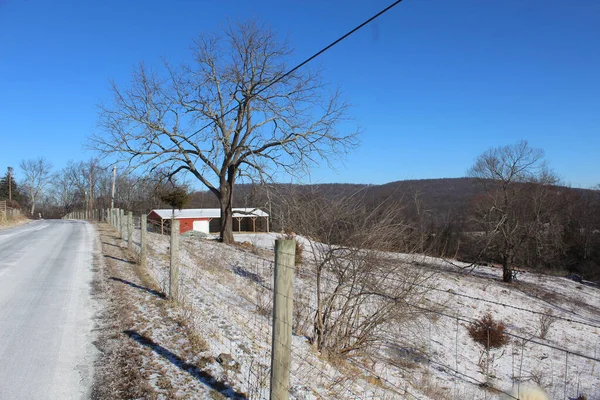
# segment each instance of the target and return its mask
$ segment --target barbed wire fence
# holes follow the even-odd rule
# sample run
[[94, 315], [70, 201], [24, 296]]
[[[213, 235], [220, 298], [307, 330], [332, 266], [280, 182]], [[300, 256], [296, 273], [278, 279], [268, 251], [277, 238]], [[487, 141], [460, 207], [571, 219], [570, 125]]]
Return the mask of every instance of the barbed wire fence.
[[[189, 316], [211, 339], [212, 351], [224, 355], [232, 355], [229, 378], [240, 386], [250, 399], [319, 398], [377, 399], [396, 398], [432, 398], [448, 399], [471, 398], [491, 399], [500, 396], [509, 399], [521, 399], [521, 389], [532, 383], [544, 389], [554, 399], [600, 399], [600, 323], [580, 316], [552, 314], [466, 294], [424, 283], [411, 282], [415, 287], [446, 296], [439, 302], [404, 304], [417, 315], [426, 316], [428, 322], [423, 323], [421, 334], [409, 333], [401, 326], [387, 326], [379, 332], [386, 339], [373, 354], [337, 358], [320, 355], [311, 342], [314, 317], [319, 311], [313, 299], [315, 272], [305, 265], [276, 263], [280, 258], [295, 259], [295, 251], [287, 249], [279, 253], [258, 247], [255, 243], [243, 243], [234, 257], [225, 257], [212, 243], [193, 237], [180, 237], [176, 222], [151, 220], [115, 209], [73, 212], [65, 218], [100, 220], [111, 224], [156, 280], [164, 293], [172, 296], [190, 311]], [[479, 320], [468, 313], [460, 299], [467, 299], [473, 303], [495, 305], [521, 313], [562, 322], [563, 343], [570, 343], [568, 333], [587, 329], [596, 339], [593, 355], [557, 344], [510, 325], [501, 332], [510, 338], [509, 344], [500, 350], [490, 351], [489, 335], [495, 330], [488, 326], [488, 344], [480, 347], [477, 355], [466, 331]], [[288, 285], [276, 284], [277, 270], [293, 275], [293, 293]], [[148, 232], [182, 239], [180, 243], [155, 238], [149, 247]], [[276, 299], [283, 301], [290, 318], [275, 315]], [[319, 276], [329, 289], [339, 284], [333, 275]], [[408, 283], [403, 277], [385, 275], [388, 282]], [[502, 376], [498, 371], [509, 363], [510, 376]], [[284, 356], [273, 357], [273, 348], [278, 348]], [[273, 334], [274, 325], [276, 331], [285, 333], [289, 339]], [[173, 293], [173, 279], [177, 280], [177, 291]], [[272, 393], [273, 386], [286, 389]]]

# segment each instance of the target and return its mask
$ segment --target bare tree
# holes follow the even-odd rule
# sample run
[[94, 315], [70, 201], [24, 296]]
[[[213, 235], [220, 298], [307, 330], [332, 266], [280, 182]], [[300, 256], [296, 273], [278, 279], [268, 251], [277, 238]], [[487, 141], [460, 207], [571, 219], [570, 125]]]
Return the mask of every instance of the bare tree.
[[50, 180], [51, 175], [52, 165], [49, 161], [42, 157], [35, 159], [22, 160], [20, 166], [25, 176], [25, 185], [31, 204], [30, 212], [32, 217], [34, 214], [36, 201], [41, 192], [42, 192]]
[[524, 242], [523, 237], [526, 233], [531, 212], [535, 213], [539, 226], [544, 223], [543, 212], [546, 203], [542, 201], [545, 195], [545, 191], [537, 191], [533, 202], [534, 206], [533, 210], [527, 205], [531, 200], [530, 184], [542, 186], [555, 184], [557, 180], [555, 176], [549, 172], [544, 160], [543, 150], [530, 147], [526, 141], [521, 141], [515, 144], [490, 149], [478, 157], [475, 163], [468, 171], [470, 176], [480, 179], [486, 194], [480, 198], [476, 205], [475, 215], [478, 221], [484, 226], [485, 234], [485, 242], [487, 246], [498, 240], [498, 252], [502, 260], [503, 270], [503, 281], [511, 282], [513, 278], [513, 270], [512, 266], [517, 251]]
[[168, 168], [171, 177], [181, 172], [192, 174], [219, 199], [221, 211], [221, 240], [228, 243], [233, 242], [232, 223], [232, 202], [236, 180], [241, 178], [264, 181], [281, 172], [296, 174], [321, 159], [327, 159], [355, 144], [356, 132], [341, 133], [338, 128], [345, 118], [348, 107], [337, 90], [330, 94], [321, 79], [319, 71], [297, 70], [287, 74], [288, 66], [285, 61], [292, 53], [287, 43], [279, 43], [275, 33], [253, 21], [228, 26], [220, 36], [202, 35], [194, 43], [194, 64], [177, 67], [165, 61], [166, 76], [160, 76], [141, 65], [134, 71], [131, 88], [121, 89], [113, 82], [114, 103], [101, 107], [99, 125], [104, 133], [91, 137], [91, 146], [106, 155], [120, 154], [120, 160], [134, 167], [142, 166], [152, 171], [156, 168]]

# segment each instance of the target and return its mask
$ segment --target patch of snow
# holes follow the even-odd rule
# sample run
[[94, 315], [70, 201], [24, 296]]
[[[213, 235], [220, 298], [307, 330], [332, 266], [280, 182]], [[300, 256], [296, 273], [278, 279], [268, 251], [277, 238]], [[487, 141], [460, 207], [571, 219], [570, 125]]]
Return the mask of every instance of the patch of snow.
[[[600, 293], [598, 289], [562, 278], [526, 272], [512, 285], [501, 283], [502, 270], [491, 266], [477, 266], [467, 270], [468, 264], [419, 255], [389, 253], [390, 258], [407, 272], [416, 269], [431, 271], [436, 278], [428, 283], [438, 289], [426, 292], [426, 303], [441, 310], [440, 315], [416, 328], [388, 325], [387, 332], [398, 340], [391, 344], [398, 350], [381, 349], [379, 363], [365, 367], [365, 373], [355, 373], [361, 368], [349, 366], [350, 370], [331, 365], [317, 353], [305, 337], [294, 335], [290, 395], [292, 399], [335, 398], [439, 398], [441, 392], [446, 398], [491, 398], [480, 383], [487, 381], [507, 393], [520, 385], [536, 383], [545, 388], [551, 398], [582, 395], [600, 400], [600, 363], [577, 355], [600, 358]], [[271, 330], [271, 292], [273, 276], [272, 253], [275, 241], [281, 235], [274, 233], [234, 234], [236, 242], [250, 242], [254, 248], [247, 250], [193, 237], [181, 239], [181, 293], [194, 311], [195, 327], [208, 342], [212, 354], [230, 354], [240, 367], [236, 370], [214, 371], [226, 375], [241, 390], [258, 398], [268, 398]], [[508, 331], [524, 339], [513, 337], [503, 349], [492, 350], [488, 356], [468, 335], [468, 321], [480, 318], [487, 312], [506, 324]], [[165, 288], [168, 281], [168, 237], [150, 233], [149, 240], [153, 254], [148, 263], [149, 270]], [[308, 302], [313, 301], [314, 282], [312, 275], [298, 272], [294, 282], [296, 296]], [[539, 338], [539, 315], [530, 312], [547, 313], [583, 323], [555, 319], [545, 339]], [[308, 252], [311, 243], [306, 238], [298, 238]], [[373, 382], [366, 379], [376, 371], [381, 381]], [[418, 357], [417, 349], [422, 349], [426, 356]], [[520, 309], [503, 306], [492, 302], [510, 305]], [[487, 378], [484, 366], [489, 363]]]

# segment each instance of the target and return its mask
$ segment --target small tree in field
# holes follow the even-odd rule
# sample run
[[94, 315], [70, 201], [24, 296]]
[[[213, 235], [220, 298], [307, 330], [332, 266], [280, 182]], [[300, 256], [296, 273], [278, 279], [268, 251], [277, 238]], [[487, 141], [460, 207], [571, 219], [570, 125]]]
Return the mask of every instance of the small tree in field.
[[[478, 223], [483, 227], [487, 244], [499, 242], [497, 252], [500, 256], [502, 261], [504, 282], [511, 282], [513, 278], [512, 266], [517, 252], [527, 243], [524, 238], [528, 237], [527, 227], [531, 226], [530, 222], [540, 216], [550, 203], [543, 201], [544, 197], [539, 197], [539, 201], [532, 207], [532, 193], [530, 186], [546, 187], [556, 184], [557, 179], [547, 168], [543, 158], [545, 153], [540, 149], [531, 148], [525, 140], [512, 145], [504, 146], [490, 149], [478, 157], [475, 163], [468, 171], [469, 175], [480, 180], [485, 190], [485, 195], [479, 198], [475, 206], [475, 217]], [[543, 225], [543, 221], [539, 221], [538, 226]]]
[[113, 82], [114, 102], [101, 108], [99, 124], [103, 132], [91, 138], [92, 147], [107, 155], [119, 154], [121, 161], [135, 167], [146, 167], [150, 171], [160, 168], [167, 169], [171, 177], [181, 172], [193, 175], [219, 199], [221, 213], [220, 240], [229, 243], [233, 242], [232, 211], [235, 184], [240, 178], [268, 180], [274, 172], [296, 174], [322, 158], [327, 159], [355, 144], [356, 132], [340, 133], [339, 124], [345, 119], [347, 106], [337, 91], [329, 92], [317, 72], [304, 69], [286, 73], [290, 69], [285, 60], [292, 54], [287, 43], [280, 44], [275, 33], [253, 21], [230, 25], [219, 35], [202, 35], [194, 43], [192, 64], [179, 67], [165, 61], [163, 76], [141, 65], [134, 71], [131, 86], [125, 90]]

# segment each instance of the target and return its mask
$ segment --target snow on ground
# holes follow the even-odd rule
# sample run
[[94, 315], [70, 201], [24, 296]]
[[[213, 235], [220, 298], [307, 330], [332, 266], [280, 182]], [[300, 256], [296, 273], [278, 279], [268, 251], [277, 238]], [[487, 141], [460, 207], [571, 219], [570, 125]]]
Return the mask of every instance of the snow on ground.
[[[515, 386], [535, 383], [545, 388], [552, 398], [575, 398], [582, 393], [588, 399], [600, 399], [600, 362], [593, 360], [600, 357], [600, 289], [558, 277], [522, 272], [514, 284], [501, 283], [501, 269], [487, 266], [468, 267], [464, 264], [424, 256], [389, 254], [392, 259], [407, 271], [419, 269], [435, 273], [435, 278], [423, 284], [436, 288], [427, 292], [427, 304], [438, 313], [418, 327], [388, 326], [389, 333], [397, 334], [393, 352], [382, 350], [380, 362], [370, 365], [366, 363], [329, 363], [315, 351], [303, 335], [294, 335], [292, 348], [291, 395], [292, 399], [343, 398], [433, 398], [492, 398], [499, 395], [480, 386], [487, 380], [495, 388], [508, 392]], [[268, 398], [272, 307], [270, 298], [273, 278], [273, 245], [279, 234], [235, 234], [236, 241], [247, 244], [237, 247], [191, 237], [181, 239], [181, 290], [184, 302], [193, 309], [194, 325], [209, 344], [210, 353], [231, 355], [231, 368], [225, 370], [227, 381], [252, 398]], [[467, 335], [468, 322], [489, 312], [505, 323], [512, 336], [507, 346], [491, 351], [489, 356]], [[168, 237], [150, 233], [149, 270], [166, 291], [168, 283]], [[311, 303], [314, 283], [310, 274], [296, 274], [294, 287], [297, 304]], [[544, 339], [539, 338], [540, 315], [530, 311], [557, 316]], [[306, 252], [309, 248], [307, 239], [301, 239]], [[218, 377], [222, 371], [211, 371]], [[485, 361], [489, 364], [486, 378]]]

